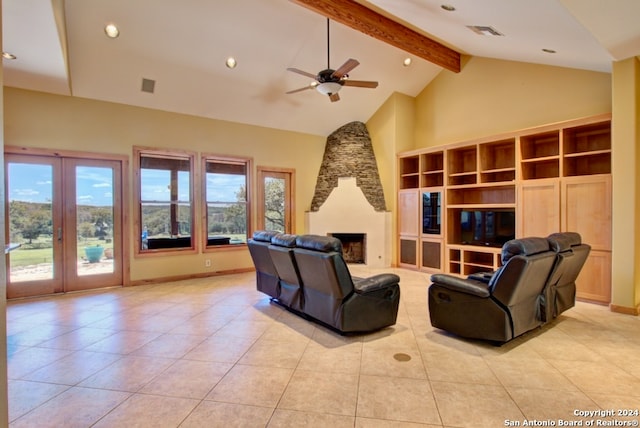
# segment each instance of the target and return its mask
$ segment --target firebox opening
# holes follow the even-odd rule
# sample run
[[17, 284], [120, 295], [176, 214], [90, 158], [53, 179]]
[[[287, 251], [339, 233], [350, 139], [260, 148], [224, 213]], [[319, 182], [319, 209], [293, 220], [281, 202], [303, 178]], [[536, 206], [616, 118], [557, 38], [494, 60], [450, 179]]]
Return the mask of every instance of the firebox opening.
[[343, 249], [343, 257], [346, 263], [362, 264], [366, 264], [366, 234], [362, 233], [329, 233], [328, 235], [336, 238], [341, 241]]

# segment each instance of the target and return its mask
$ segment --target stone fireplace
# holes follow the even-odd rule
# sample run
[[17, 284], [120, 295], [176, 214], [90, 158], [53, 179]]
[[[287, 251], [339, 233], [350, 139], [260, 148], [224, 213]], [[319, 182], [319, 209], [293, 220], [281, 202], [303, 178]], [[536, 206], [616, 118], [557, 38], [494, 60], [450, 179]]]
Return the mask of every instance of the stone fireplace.
[[[338, 187], [334, 189], [320, 209], [315, 212], [306, 212], [306, 229], [309, 233], [323, 236], [344, 234], [349, 235], [360, 234], [366, 236], [364, 243], [364, 265], [371, 267], [389, 267], [391, 260], [391, 213], [375, 211], [366, 199], [362, 191], [357, 185], [355, 177], [339, 178]], [[343, 242], [343, 250], [345, 246]]]
[[366, 264], [366, 234], [362, 233], [330, 233], [329, 236], [335, 237], [341, 241], [343, 249], [343, 259], [348, 263]]
[[[310, 211], [306, 214], [306, 230], [311, 234], [339, 237], [343, 243], [343, 253], [348, 263], [362, 263], [370, 267], [389, 267], [391, 260], [391, 213], [386, 210], [386, 205], [371, 141], [365, 125], [360, 122], [351, 122], [337, 130], [328, 137], [322, 162]], [[358, 243], [352, 242], [354, 236], [359, 236]]]

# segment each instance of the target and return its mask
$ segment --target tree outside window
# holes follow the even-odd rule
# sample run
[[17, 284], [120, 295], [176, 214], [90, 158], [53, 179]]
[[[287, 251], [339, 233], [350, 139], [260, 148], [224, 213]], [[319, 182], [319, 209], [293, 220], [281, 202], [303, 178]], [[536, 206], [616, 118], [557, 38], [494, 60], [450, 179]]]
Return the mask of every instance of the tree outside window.
[[248, 177], [250, 169], [250, 159], [225, 158], [212, 156], [204, 157], [205, 182], [207, 247], [231, 244], [246, 244], [249, 227], [249, 206]]

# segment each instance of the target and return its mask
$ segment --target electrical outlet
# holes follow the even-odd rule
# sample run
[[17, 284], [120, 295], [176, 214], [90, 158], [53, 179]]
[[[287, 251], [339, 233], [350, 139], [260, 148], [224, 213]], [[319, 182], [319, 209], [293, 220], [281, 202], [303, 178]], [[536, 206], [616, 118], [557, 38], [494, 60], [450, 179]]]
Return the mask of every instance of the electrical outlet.
[[212, 263], [211, 265], [211, 259], [206, 259], [205, 262], [205, 267], [211, 267]]

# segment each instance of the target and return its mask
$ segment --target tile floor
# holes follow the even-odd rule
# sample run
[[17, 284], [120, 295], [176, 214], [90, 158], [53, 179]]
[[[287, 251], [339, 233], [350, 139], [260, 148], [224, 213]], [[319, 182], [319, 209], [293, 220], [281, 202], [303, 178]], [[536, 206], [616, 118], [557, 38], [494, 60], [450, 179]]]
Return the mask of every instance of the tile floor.
[[[7, 312], [10, 427], [17, 427], [399, 427], [484, 427], [525, 426], [535, 421], [560, 425], [560, 421], [609, 422], [615, 418], [574, 416], [574, 411], [640, 409], [640, 320], [636, 317], [612, 313], [606, 307], [580, 303], [553, 323], [500, 347], [453, 337], [430, 327], [426, 304], [427, 274], [397, 269], [401, 279], [401, 304], [396, 326], [365, 336], [343, 337], [285, 311], [255, 290], [254, 273], [242, 274], [9, 302]], [[365, 276], [376, 272], [355, 265], [351, 274]], [[621, 421], [634, 421], [640, 417], [614, 417]]]

